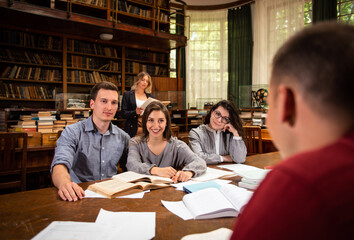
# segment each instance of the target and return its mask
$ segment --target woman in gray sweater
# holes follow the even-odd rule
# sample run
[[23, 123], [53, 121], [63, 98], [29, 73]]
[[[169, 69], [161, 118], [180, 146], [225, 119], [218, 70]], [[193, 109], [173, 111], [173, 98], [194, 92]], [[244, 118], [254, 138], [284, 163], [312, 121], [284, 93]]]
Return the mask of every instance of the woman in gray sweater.
[[132, 138], [129, 143], [129, 152], [127, 162], [127, 169], [138, 173], [155, 175], [170, 178], [176, 182], [179, 181], [187, 181], [194, 176], [198, 176], [202, 174], [206, 171], [206, 164], [204, 160], [191, 151], [189, 147], [183, 142], [172, 136], [170, 117], [167, 108], [161, 103], [156, 101], [149, 104], [144, 111], [142, 120], [143, 136]]
[[223, 162], [230, 162], [241, 163], [245, 162], [247, 151], [245, 143], [245, 135], [243, 130], [241, 121], [236, 108], [232, 102], [227, 100], [222, 100], [213, 106], [205, 119], [204, 124], [191, 130], [189, 134], [189, 145], [193, 152], [205, 160], [207, 164], [217, 164]]

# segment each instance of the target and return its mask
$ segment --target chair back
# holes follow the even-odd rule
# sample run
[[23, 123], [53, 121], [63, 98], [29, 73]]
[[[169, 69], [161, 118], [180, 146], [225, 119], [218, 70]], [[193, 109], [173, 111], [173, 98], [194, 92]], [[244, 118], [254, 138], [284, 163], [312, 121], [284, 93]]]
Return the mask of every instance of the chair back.
[[[0, 135], [0, 189], [18, 189], [21, 191], [26, 191], [26, 174], [27, 152], [27, 133], [22, 133], [2, 132]], [[22, 147], [18, 147], [18, 142], [23, 142]]]
[[172, 128], [171, 126], [172, 134], [172, 135], [178, 138], [179, 132], [179, 127], [177, 126], [173, 126]]
[[243, 128], [245, 132], [246, 137], [247, 155], [251, 155], [263, 153], [262, 144], [262, 140], [261, 127], [257, 126], [243, 126]]

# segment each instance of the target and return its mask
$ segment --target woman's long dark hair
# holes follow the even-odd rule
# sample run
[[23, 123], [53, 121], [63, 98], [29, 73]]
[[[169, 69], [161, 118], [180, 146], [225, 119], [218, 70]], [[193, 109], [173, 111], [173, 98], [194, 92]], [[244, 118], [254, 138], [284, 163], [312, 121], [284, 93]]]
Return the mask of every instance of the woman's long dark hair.
[[246, 143], [246, 138], [244, 130], [242, 126], [242, 124], [241, 120], [239, 116], [239, 111], [231, 101], [227, 100], [221, 100], [213, 106], [206, 116], [205, 119], [204, 124], [209, 124], [212, 112], [214, 111], [220, 106], [222, 107], [229, 112], [229, 117], [231, 125], [238, 131], [238, 133]]
[[168, 111], [165, 105], [160, 102], [156, 101], [153, 101], [145, 108], [142, 119], [143, 136], [146, 140], [149, 135], [146, 125], [148, 118], [152, 111], [161, 111], [164, 113], [166, 120], [166, 127], [163, 133], [163, 137], [168, 141], [171, 137], [172, 136], [171, 123], [170, 116]]

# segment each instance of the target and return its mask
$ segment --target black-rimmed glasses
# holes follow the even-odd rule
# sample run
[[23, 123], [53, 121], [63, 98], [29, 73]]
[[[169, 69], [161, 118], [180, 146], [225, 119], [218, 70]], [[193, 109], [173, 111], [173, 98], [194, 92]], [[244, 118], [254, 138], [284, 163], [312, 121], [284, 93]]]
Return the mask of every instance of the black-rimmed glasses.
[[220, 119], [221, 117], [221, 119], [224, 124], [228, 124], [230, 121], [231, 120], [227, 117], [223, 117], [219, 111], [215, 110], [214, 109], [213, 113], [216, 118], [216, 119]]

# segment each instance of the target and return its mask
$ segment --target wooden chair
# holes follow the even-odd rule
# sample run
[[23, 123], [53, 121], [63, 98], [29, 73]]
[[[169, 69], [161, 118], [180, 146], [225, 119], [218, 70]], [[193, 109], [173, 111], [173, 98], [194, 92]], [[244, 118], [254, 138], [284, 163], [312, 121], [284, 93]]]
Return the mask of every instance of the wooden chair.
[[172, 128], [171, 126], [172, 134], [173, 136], [178, 137], [179, 133], [179, 127], [177, 126], [173, 126]]
[[[0, 189], [18, 189], [22, 191], [26, 191], [26, 173], [27, 151], [27, 133], [16, 133], [4, 132], [0, 134]], [[17, 146], [20, 139], [23, 143], [21, 149]], [[15, 158], [19, 154], [22, 156], [19, 158]], [[19, 161], [15, 159], [21, 159]]]
[[189, 137], [187, 136], [183, 136], [179, 139], [183, 141], [188, 145], [189, 143]]
[[263, 153], [262, 144], [262, 140], [261, 127], [257, 126], [243, 126], [243, 128], [245, 132], [246, 137], [247, 155], [251, 155]]

